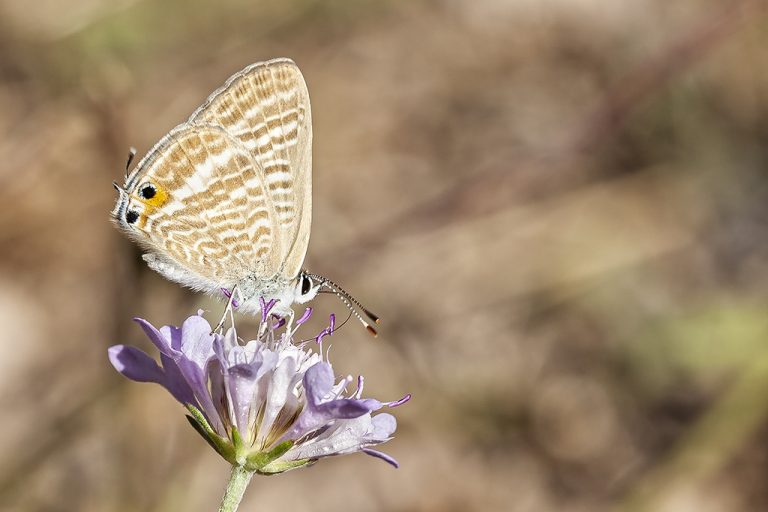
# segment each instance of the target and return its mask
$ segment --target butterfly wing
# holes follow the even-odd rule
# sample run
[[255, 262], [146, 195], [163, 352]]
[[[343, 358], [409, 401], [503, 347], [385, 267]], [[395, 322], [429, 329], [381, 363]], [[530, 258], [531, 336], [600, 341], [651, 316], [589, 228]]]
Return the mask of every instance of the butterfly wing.
[[186, 125], [173, 129], [142, 161], [126, 189], [126, 196], [117, 206], [115, 216], [121, 226], [140, 244], [156, 255], [153, 267], [172, 279], [199, 289], [214, 290], [219, 287], [234, 285], [251, 273], [267, 277], [280, 265], [279, 254], [274, 248], [276, 210], [265, 188], [263, 174], [249, 152], [234, 138], [219, 126]]
[[288, 59], [277, 59], [252, 65], [230, 78], [223, 87], [213, 93], [208, 99], [189, 119], [189, 124], [198, 125], [219, 126], [240, 143], [252, 156], [263, 177], [263, 183], [276, 220], [273, 238], [278, 266], [269, 269], [284, 281], [295, 279], [301, 269], [308, 245], [311, 221], [311, 153], [312, 133], [309, 95], [303, 76], [294, 62]]
[[119, 225], [155, 256], [147, 260], [151, 266], [171, 279], [196, 288], [210, 290], [239, 283], [246, 276], [256, 276], [264, 282], [285, 282], [296, 277], [301, 268], [308, 242], [311, 219], [311, 115], [307, 88], [300, 71], [291, 60], [279, 59], [252, 65], [233, 76], [196, 111], [187, 122], [173, 130], [155, 146], [128, 177], [122, 195], [112, 213]]

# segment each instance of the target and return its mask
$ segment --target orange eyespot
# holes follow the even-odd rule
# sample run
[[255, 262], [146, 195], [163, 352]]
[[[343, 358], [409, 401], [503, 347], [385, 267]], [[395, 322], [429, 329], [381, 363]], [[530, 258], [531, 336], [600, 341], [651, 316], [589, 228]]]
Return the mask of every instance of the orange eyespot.
[[167, 191], [163, 188], [151, 182], [145, 182], [139, 186], [137, 192], [140, 199], [146, 206], [148, 210], [161, 207], [162, 205], [166, 203], [169, 197]]

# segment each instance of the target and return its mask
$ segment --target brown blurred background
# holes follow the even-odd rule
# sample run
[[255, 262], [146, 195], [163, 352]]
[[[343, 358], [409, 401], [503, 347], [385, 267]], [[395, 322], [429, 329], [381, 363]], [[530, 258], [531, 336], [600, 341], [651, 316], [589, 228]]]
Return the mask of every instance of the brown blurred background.
[[[146, 268], [138, 251], [107, 219], [131, 144], [143, 154], [231, 74], [252, 62], [285, 55], [299, 63], [310, 87], [314, 121], [314, 225], [306, 266], [343, 284], [384, 319], [377, 341], [351, 322], [335, 339], [331, 357], [338, 372], [366, 375], [368, 395], [390, 400], [412, 391], [414, 400], [396, 411], [400, 430], [384, 450], [401, 460], [400, 471], [362, 455], [322, 461], [312, 468], [253, 481], [242, 510], [341, 511], [768, 511], [768, 9], [765, 1], [639, 0], [312, 1], [0, 0], [0, 511], [215, 511], [229, 470], [186, 423], [182, 410], [161, 387], [131, 383], [116, 374], [106, 359], [106, 347], [120, 342], [150, 347], [130, 318], [138, 314], [158, 324], [177, 323], [201, 306], [216, 312], [221, 306], [170, 283]], [[316, 304], [323, 314], [344, 309], [326, 296]]]

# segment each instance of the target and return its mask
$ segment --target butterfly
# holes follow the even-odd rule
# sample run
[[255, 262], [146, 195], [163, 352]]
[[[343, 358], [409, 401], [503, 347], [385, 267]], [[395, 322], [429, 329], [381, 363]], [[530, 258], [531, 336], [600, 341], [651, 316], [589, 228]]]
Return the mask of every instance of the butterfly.
[[309, 94], [302, 73], [291, 59], [281, 58], [251, 65], [232, 76], [203, 103], [187, 120], [170, 131], [128, 172], [123, 186], [115, 185], [119, 196], [111, 215], [116, 225], [147, 252], [143, 256], [149, 267], [168, 279], [198, 291], [219, 295], [223, 290], [233, 298], [237, 294], [240, 298], [239, 311], [257, 314], [265, 302], [275, 301], [270, 313], [293, 318], [293, 303], [306, 303], [325, 288], [337, 295], [370, 332], [376, 332], [355, 308], [360, 310], [376, 324], [379, 319], [332, 281], [302, 269], [310, 235], [312, 196], [312, 127]]

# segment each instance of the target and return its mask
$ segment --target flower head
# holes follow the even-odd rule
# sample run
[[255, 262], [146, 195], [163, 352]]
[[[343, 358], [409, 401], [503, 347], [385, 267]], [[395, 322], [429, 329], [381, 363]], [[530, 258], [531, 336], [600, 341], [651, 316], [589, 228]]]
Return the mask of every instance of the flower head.
[[[334, 374], [331, 364], [307, 344], [294, 344], [291, 339], [295, 331], [276, 332], [282, 323], [273, 323], [265, 312], [257, 339], [244, 343], [239, 340], [233, 326], [223, 335], [212, 333], [210, 324], [200, 314], [187, 318], [180, 327], [167, 326], [157, 329], [144, 319], [135, 319], [160, 352], [160, 364], [144, 352], [134, 347], [119, 345], [109, 348], [109, 359], [119, 372], [134, 381], [159, 383], [188, 409], [190, 424], [230, 463], [264, 474], [274, 474], [310, 464], [323, 457], [363, 451], [397, 466], [395, 459], [370, 448], [390, 439], [396, 428], [395, 418], [387, 413], [371, 414], [383, 407], [400, 405], [410, 397], [388, 403], [362, 397], [363, 379], [359, 376], [355, 392], [347, 391], [353, 380], [351, 376], [339, 379]], [[327, 335], [334, 333], [332, 325], [323, 331]]]

